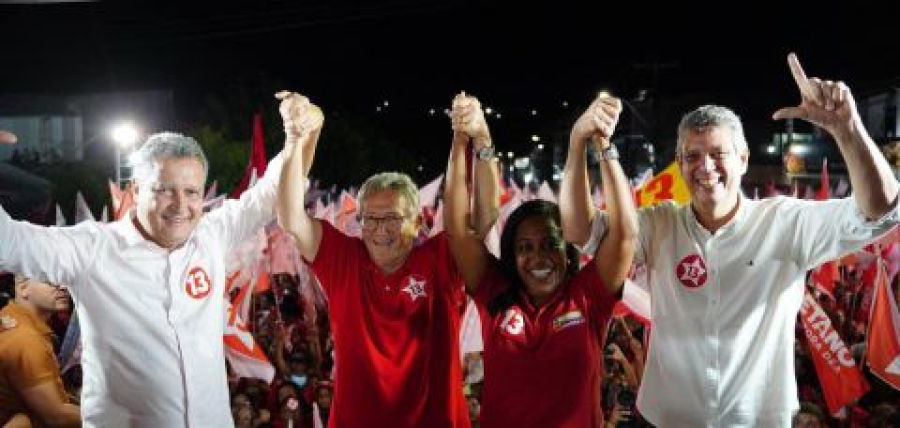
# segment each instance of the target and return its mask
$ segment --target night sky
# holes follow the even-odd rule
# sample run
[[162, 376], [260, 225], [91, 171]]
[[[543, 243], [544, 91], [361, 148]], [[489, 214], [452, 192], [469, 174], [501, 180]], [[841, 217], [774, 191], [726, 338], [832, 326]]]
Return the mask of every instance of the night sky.
[[[510, 3], [436, 0], [388, 1], [305, 0], [276, 2], [252, 1], [246, 7], [224, 2], [95, 2], [46, 5], [0, 5], [0, 26], [4, 64], [0, 68], [0, 93], [75, 92], [144, 89], [174, 89], [180, 119], [191, 120], [205, 94], [227, 91], [235, 82], [272, 79], [309, 96], [324, 107], [371, 109], [388, 99], [392, 109], [424, 112], [431, 108], [444, 109], [456, 91], [467, 90], [508, 115], [518, 128], [531, 119], [514, 113], [556, 108], [565, 100], [576, 113], [598, 89], [608, 88], [621, 97], [634, 100], [643, 88], [658, 102], [654, 115], [676, 117], [696, 104], [713, 102], [731, 106], [747, 121], [766, 121], [773, 110], [799, 99], [784, 58], [789, 51], [796, 50], [809, 75], [845, 80], [856, 93], [879, 89], [900, 77], [900, 2], [840, 2], [840, 8], [817, 1], [775, 6], [746, 2], [584, 2], [578, 7], [556, 1], [534, 6]], [[675, 134], [673, 127], [658, 132]]]

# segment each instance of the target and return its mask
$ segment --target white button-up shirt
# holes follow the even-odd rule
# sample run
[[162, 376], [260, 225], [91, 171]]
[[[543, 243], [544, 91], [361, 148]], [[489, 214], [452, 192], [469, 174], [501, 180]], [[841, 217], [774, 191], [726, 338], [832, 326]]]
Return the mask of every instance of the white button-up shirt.
[[203, 217], [185, 244], [170, 252], [143, 238], [132, 222], [133, 213], [114, 223], [85, 222], [72, 227], [41, 227], [13, 220], [0, 207], [0, 268], [70, 287], [81, 328], [83, 377], [81, 406], [84, 425], [90, 427], [233, 427], [227, 384], [223, 345], [224, 289], [226, 281], [225, 255], [252, 233], [273, 219], [276, 189], [281, 167], [280, 155], [270, 164], [264, 177], [238, 200], [230, 200]]
[[[790, 426], [791, 415], [799, 408], [794, 370], [794, 327], [804, 294], [805, 272], [822, 263], [858, 249], [899, 222], [897, 207], [877, 222], [866, 222], [853, 198], [820, 202], [777, 197], [760, 201], [741, 198], [739, 211], [730, 223], [711, 234], [696, 219], [690, 205], [680, 206], [667, 202], [639, 211], [640, 237], [634, 263], [646, 263], [646, 283], [651, 300], [653, 326], [645, 371], [637, 402], [643, 417], [660, 427], [742, 426]], [[602, 235], [605, 221], [596, 221], [592, 242]]]

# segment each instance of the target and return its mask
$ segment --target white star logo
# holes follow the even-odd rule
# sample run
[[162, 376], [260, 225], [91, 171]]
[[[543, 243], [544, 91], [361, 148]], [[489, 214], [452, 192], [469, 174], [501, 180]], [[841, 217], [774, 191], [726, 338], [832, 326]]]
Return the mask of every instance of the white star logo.
[[425, 290], [425, 285], [426, 281], [421, 277], [417, 275], [407, 277], [407, 285], [401, 290], [408, 293], [412, 301], [416, 301], [420, 297], [427, 297]]
[[696, 255], [689, 255], [680, 262], [677, 269], [677, 277], [682, 284], [688, 287], [695, 288], [704, 285], [706, 281], [707, 273], [703, 259]]

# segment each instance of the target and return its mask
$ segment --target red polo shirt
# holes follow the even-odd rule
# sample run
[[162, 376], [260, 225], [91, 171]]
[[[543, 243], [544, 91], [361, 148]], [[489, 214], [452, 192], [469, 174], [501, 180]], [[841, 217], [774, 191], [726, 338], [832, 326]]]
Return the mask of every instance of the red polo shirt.
[[322, 222], [323, 235], [317, 255], [311, 266], [327, 295], [335, 348], [336, 374], [333, 403], [329, 420], [329, 427], [469, 427], [466, 401], [463, 393], [458, 338], [461, 310], [464, 299], [462, 278], [456, 271], [444, 234], [439, 234], [412, 250], [403, 266], [392, 274], [384, 274], [371, 260], [361, 239], [348, 237], [326, 222]]
[[602, 426], [602, 413], [599, 408], [602, 373], [604, 337], [616, 298], [607, 292], [597, 272], [595, 264], [591, 261], [541, 307], [536, 308], [530, 304], [524, 293], [520, 293], [516, 302], [509, 308], [492, 316], [486, 309], [492, 299], [511, 286], [496, 263], [489, 269], [474, 296], [481, 317], [484, 342], [484, 382], [481, 413], [481, 427], [587, 427]]

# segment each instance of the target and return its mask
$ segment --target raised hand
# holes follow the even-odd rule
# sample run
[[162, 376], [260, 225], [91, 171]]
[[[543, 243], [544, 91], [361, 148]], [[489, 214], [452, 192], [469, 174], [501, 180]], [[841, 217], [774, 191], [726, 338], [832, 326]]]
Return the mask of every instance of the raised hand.
[[808, 78], [795, 53], [790, 53], [787, 58], [790, 69], [801, 95], [801, 101], [798, 106], [781, 108], [773, 114], [773, 119], [802, 119], [818, 126], [835, 135], [854, 126], [858, 116], [854, 99], [848, 87], [841, 81], [822, 80], [818, 78]]
[[461, 92], [454, 97], [449, 115], [451, 119], [451, 125], [455, 134], [463, 134], [472, 140], [476, 149], [481, 148], [482, 146], [490, 144], [490, 132], [480, 103], [477, 98], [466, 94], [465, 92]]
[[589, 138], [594, 142], [598, 149], [604, 149], [609, 147], [611, 138], [615, 130], [622, 108], [622, 103], [620, 99], [611, 96], [605, 93], [601, 93], [591, 104], [588, 108], [576, 121], [571, 132], [571, 138], [576, 141], [583, 141]]
[[275, 97], [280, 100], [279, 111], [282, 117], [286, 134], [289, 139], [298, 139], [303, 138], [314, 132], [321, 130], [324, 122], [324, 116], [320, 108], [311, 102], [305, 97], [297, 93], [286, 91], [281, 91], [275, 94]]

